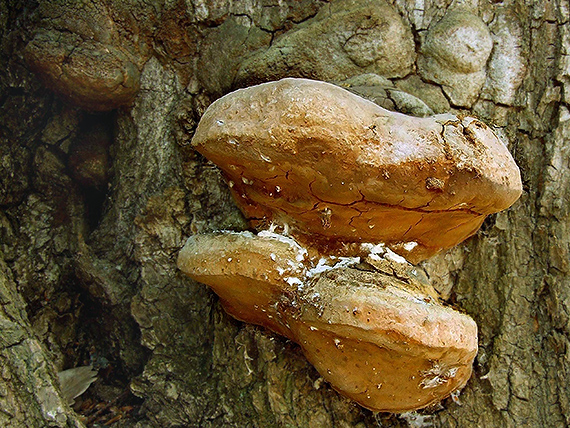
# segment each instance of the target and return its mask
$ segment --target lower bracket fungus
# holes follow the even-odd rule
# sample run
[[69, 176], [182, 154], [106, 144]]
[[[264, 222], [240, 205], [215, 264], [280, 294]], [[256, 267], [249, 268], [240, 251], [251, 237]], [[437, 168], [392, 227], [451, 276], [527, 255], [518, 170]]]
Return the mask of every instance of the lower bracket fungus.
[[193, 140], [195, 148], [219, 166], [225, 174], [240, 209], [259, 232], [222, 232], [191, 236], [178, 256], [178, 267], [189, 276], [211, 287], [218, 295], [225, 310], [239, 320], [264, 326], [298, 343], [308, 359], [333, 388], [367, 408], [377, 411], [404, 412], [428, 406], [463, 388], [470, 377], [477, 350], [477, 326], [471, 318], [443, 304], [421, 271], [411, 265], [462, 241], [477, 231], [487, 214], [508, 208], [521, 194], [520, 172], [506, 147], [489, 128], [474, 118], [449, 115], [418, 119], [387, 111], [334, 85], [303, 79], [285, 79], [236, 91], [214, 102], [203, 115]]

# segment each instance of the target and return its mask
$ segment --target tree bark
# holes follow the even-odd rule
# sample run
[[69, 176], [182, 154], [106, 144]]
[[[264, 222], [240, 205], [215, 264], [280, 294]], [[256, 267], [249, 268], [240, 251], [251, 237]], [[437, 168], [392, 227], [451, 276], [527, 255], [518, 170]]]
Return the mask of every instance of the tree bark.
[[[69, 409], [56, 381], [57, 371], [94, 362], [100, 369], [98, 381], [85, 395], [95, 401], [113, 401], [130, 391], [127, 401], [139, 410], [127, 412], [113, 426], [266, 427], [364, 427], [383, 426], [486, 427], [565, 427], [570, 425], [570, 286], [569, 275], [570, 229], [570, 5], [567, 0], [452, 1], [248, 0], [239, 3], [223, 0], [36, 1], [0, 0], [0, 289], [0, 426], [63, 427], [94, 423]], [[225, 314], [210, 289], [185, 277], [175, 266], [177, 254], [189, 234], [225, 229], [244, 230], [247, 226], [216, 167], [191, 149], [190, 140], [201, 115], [213, 100], [242, 86], [290, 76], [341, 82], [369, 73], [351, 88], [388, 108], [414, 114], [455, 112], [472, 114], [495, 127], [506, 140], [523, 176], [524, 196], [509, 210], [489, 217], [477, 234], [457, 247], [422, 264], [438, 289], [453, 305], [471, 315], [479, 325], [479, 350], [473, 376], [457, 401], [446, 399], [439, 407], [401, 416], [369, 412], [335, 392], [306, 360], [295, 344], [260, 328], [238, 322]], [[446, 40], [453, 40], [442, 23], [451, 12], [459, 12], [474, 29], [473, 62], [467, 63]], [[479, 50], [488, 37], [492, 47], [478, 66]], [[380, 39], [387, 37], [401, 44], [385, 52]], [[390, 16], [390, 25], [381, 25], [381, 16]], [[438, 40], [437, 24], [447, 38]], [[444, 67], [435, 76], [429, 67]]]

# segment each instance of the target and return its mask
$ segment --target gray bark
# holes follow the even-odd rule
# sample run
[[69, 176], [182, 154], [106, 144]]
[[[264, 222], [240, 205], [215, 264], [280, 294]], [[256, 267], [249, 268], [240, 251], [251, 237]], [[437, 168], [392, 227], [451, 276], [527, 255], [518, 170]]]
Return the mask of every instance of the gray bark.
[[[408, 65], [376, 63], [363, 53], [375, 49], [382, 61], [394, 61], [373, 43], [384, 33], [366, 18], [358, 1], [281, 0], [79, 1], [0, 1], [0, 328], [0, 426], [82, 426], [79, 417], [65, 404], [56, 381], [56, 372], [96, 360], [108, 362], [106, 371], [88, 393], [97, 400], [111, 400], [127, 389], [138, 409], [115, 426], [266, 427], [340, 427], [407, 426], [414, 418], [436, 427], [564, 427], [570, 425], [570, 285], [569, 281], [570, 223], [570, 6], [567, 1], [427, 1], [395, 0], [387, 3], [404, 40], [400, 55], [407, 55]], [[509, 140], [509, 147], [522, 171], [524, 195], [511, 209], [488, 218], [480, 232], [460, 246], [423, 264], [442, 294], [478, 322], [480, 347], [472, 378], [457, 401], [445, 400], [440, 407], [404, 417], [369, 412], [349, 401], [323, 382], [295, 345], [270, 332], [236, 321], [223, 312], [210, 289], [181, 275], [174, 263], [185, 238], [195, 232], [247, 228], [215, 166], [193, 151], [189, 143], [200, 115], [214, 99], [241, 86], [287, 76], [302, 76], [339, 82], [368, 72], [385, 75], [360, 82], [360, 92], [388, 108], [410, 112], [468, 112], [495, 126]], [[480, 17], [494, 46], [480, 68], [467, 71], [450, 65], [444, 77], [429, 77], [430, 29], [453, 9]], [[471, 85], [461, 85], [472, 72]], [[299, 47], [311, 40], [311, 49]]]

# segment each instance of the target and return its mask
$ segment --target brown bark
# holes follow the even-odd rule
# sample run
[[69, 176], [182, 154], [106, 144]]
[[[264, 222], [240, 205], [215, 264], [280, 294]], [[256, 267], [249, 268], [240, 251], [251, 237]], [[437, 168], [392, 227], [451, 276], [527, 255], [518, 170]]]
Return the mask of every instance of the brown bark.
[[[570, 334], [569, 231], [570, 181], [570, 6], [567, 1], [425, 1], [421, 10], [413, 0], [377, 2], [394, 17], [388, 30], [402, 38], [402, 64], [373, 62], [394, 60], [377, 44], [384, 32], [375, 2], [301, 0], [268, 1], [151, 0], [37, 1], [0, 0], [0, 362], [0, 426], [82, 426], [59, 395], [55, 372], [96, 361], [100, 366], [100, 378], [85, 395], [96, 401], [118, 399], [125, 390], [134, 394], [124, 402], [141, 408], [115, 426], [271, 427], [275, 426], [330, 427], [406, 426], [414, 417], [438, 427], [564, 427], [570, 425]], [[457, 307], [472, 315], [479, 327], [479, 352], [471, 379], [457, 402], [447, 400], [424, 416], [372, 414], [333, 391], [304, 358], [297, 346], [270, 332], [235, 321], [223, 312], [211, 291], [183, 276], [176, 268], [176, 256], [188, 235], [199, 232], [247, 227], [217, 169], [188, 146], [199, 117], [214, 99], [241, 86], [290, 75], [340, 81], [366, 73], [385, 74], [361, 78], [353, 87], [388, 108], [411, 112], [468, 112], [497, 127], [522, 170], [524, 193], [512, 209], [489, 217], [475, 237], [423, 265], [440, 291]], [[436, 23], [443, 22], [437, 31], [446, 34], [444, 15], [460, 9], [462, 22], [476, 29], [474, 46], [493, 46], [489, 54], [473, 55], [437, 40]], [[311, 49], [301, 47], [311, 38]]]

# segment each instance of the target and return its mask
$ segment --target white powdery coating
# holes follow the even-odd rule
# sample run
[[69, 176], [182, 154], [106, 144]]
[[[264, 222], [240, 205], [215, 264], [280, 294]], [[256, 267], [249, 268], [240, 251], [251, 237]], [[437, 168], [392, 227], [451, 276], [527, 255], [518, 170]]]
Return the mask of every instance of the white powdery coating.
[[302, 262], [307, 254], [307, 250], [296, 242], [293, 238], [276, 233], [270, 230], [259, 231], [257, 236], [263, 238], [274, 239], [287, 244], [292, 248], [296, 250], [297, 252], [296, 258], [297, 262]]
[[386, 249], [386, 252], [385, 257], [390, 260], [399, 263], [407, 265], [411, 264], [405, 259], [405, 258], [395, 253], [389, 249]]
[[340, 261], [336, 263], [333, 267], [334, 268], [342, 268], [350, 266], [356, 264], [360, 263], [360, 257], [339, 257]]
[[[257, 235], [257, 237], [268, 239], [272, 239], [286, 244], [291, 248], [296, 251], [296, 263], [290, 260], [287, 260], [289, 267], [283, 270], [295, 269], [296, 271], [299, 267], [304, 269], [302, 263], [307, 254], [307, 250], [296, 242], [293, 238], [276, 233], [271, 230], [260, 231]], [[221, 230], [219, 233], [227, 235], [236, 235], [251, 239], [256, 237], [251, 231], [242, 231], [238, 232], [229, 230]], [[271, 252], [270, 257], [274, 262], [277, 258], [275, 254]], [[276, 269], [280, 270], [283, 268], [278, 268]]]
[[370, 253], [369, 256], [370, 259], [376, 261], [380, 261], [384, 259], [379, 255], [376, 253]]
[[[383, 258], [401, 264], [410, 265], [410, 263], [403, 257], [395, 253], [387, 247], [382, 243], [377, 244], [369, 243], [361, 243], [361, 250], [368, 252], [369, 256], [372, 260], [378, 261]], [[417, 242], [408, 242], [403, 245], [405, 250], [410, 251], [414, 249], [418, 245]]]
[[283, 279], [289, 284], [289, 285], [294, 286], [296, 285], [300, 287], [303, 286], [303, 283], [299, 278], [295, 277], [287, 277]]
[[[363, 251], [368, 252], [368, 256], [371, 260], [378, 261], [383, 260], [381, 259], [387, 260], [408, 266], [412, 265], [402, 256], [397, 254], [387, 247], [386, 247], [384, 243], [380, 243], [376, 244], [372, 243], [362, 243], [359, 248]], [[403, 248], [407, 251], [413, 250], [419, 243], [412, 241], [403, 244]]]
[[[334, 269], [344, 268], [361, 262], [360, 257], [336, 257], [332, 256], [320, 258], [315, 266], [314, 259], [307, 259], [308, 252], [306, 248], [302, 247], [294, 238], [276, 233], [274, 226], [269, 229], [258, 232], [257, 237], [265, 239], [272, 239], [286, 244], [296, 252], [295, 260], [289, 259], [279, 259], [279, 265], [274, 268], [286, 283], [292, 286], [297, 286], [300, 290], [304, 285], [304, 281], [321, 273]], [[277, 262], [277, 257], [275, 253], [271, 253], [270, 257], [272, 261]], [[244, 236], [251, 237], [255, 236], [248, 232], [238, 232]], [[376, 251], [385, 250], [379, 246]]]
[[326, 265], [328, 259], [324, 258], [320, 258], [320, 259], [315, 267], [311, 269], [307, 272], [307, 276], [310, 277], [321, 273], [326, 271], [330, 269], [331, 267]]
[[367, 251], [370, 255], [375, 254], [379, 255], [383, 254], [386, 250], [385, 244], [381, 243], [377, 244], [369, 243], [363, 243], [361, 244], [361, 248], [363, 251]]
[[[334, 256], [322, 257], [315, 263], [315, 259], [305, 259], [308, 254], [307, 249], [300, 245], [294, 238], [280, 234], [275, 232], [275, 227], [270, 227], [270, 229], [258, 232], [257, 237], [267, 239], [272, 239], [286, 244], [296, 252], [295, 260], [290, 259], [280, 260], [280, 265], [275, 268], [280, 276], [291, 286], [303, 287], [305, 280], [334, 269], [339, 269], [351, 266], [361, 262], [361, 257], [336, 257]], [[406, 259], [386, 247], [384, 243], [362, 243], [360, 246], [361, 250], [367, 252], [369, 257], [373, 260], [378, 261], [385, 259], [401, 264], [411, 265]], [[408, 242], [404, 244], [404, 249], [410, 251], [418, 245], [417, 242]], [[255, 236], [248, 232], [238, 232], [244, 236], [251, 237]], [[271, 260], [277, 261], [276, 255], [272, 252], [270, 255]], [[235, 234], [237, 232], [226, 232]]]
[[306, 274], [306, 278], [310, 278], [321, 273], [334, 269], [344, 268], [352, 265], [360, 263], [360, 257], [339, 257], [339, 261], [332, 265], [328, 265], [329, 260], [325, 258], [321, 258], [318, 262], [316, 266], [308, 270]]

